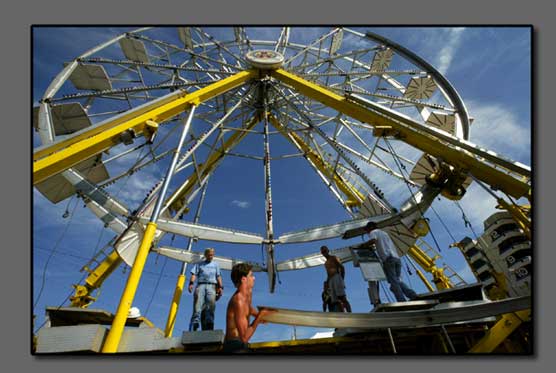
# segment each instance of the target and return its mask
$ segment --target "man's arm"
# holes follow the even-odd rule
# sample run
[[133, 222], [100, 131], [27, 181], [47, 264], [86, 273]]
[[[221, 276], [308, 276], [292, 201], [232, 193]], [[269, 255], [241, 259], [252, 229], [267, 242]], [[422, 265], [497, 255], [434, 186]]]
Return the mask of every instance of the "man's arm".
[[339, 257], [334, 256], [334, 260], [335, 260], [338, 271], [340, 274], [343, 279], [345, 276], [345, 269], [343, 265], [338, 258]]
[[250, 315], [256, 317], [258, 316], [259, 312], [258, 310], [251, 305], [250, 306]]
[[252, 316], [257, 317], [257, 316], [259, 312], [256, 308], [253, 307], [252, 302], [252, 294], [250, 294], [248, 299], [249, 307], [249, 314]]
[[238, 331], [239, 337], [242, 342], [247, 343], [254, 333], [257, 327], [262, 320], [263, 312], [259, 312], [253, 322], [249, 326], [248, 320], [252, 305], [248, 304], [246, 299], [242, 297], [237, 297], [232, 305], [234, 312], [234, 320]]
[[196, 277], [194, 274], [191, 274], [190, 282], [189, 283], [188, 290], [191, 294], [193, 287]]
[[217, 264], [216, 267], [216, 282], [217, 284], [216, 289], [216, 293], [218, 296], [222, 296], [222, 292], [224, 291], [224, 285], [222, 282], [222, 275], [220, 272], [220, 268]]

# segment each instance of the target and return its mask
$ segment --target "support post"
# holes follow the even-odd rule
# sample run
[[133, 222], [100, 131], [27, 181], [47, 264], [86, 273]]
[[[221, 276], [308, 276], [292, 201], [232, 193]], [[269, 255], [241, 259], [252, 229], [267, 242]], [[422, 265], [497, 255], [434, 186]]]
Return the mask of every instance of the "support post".
[[129, 310], [131, 306], [146, 262], [147, 256], [156, 232], [157, 222], [163, 201], [175, 168], [183, 144], [189, 130], [196, 106], [192, 105], [177, 147], [163, 183], [162, 189], [159, 195], [152, 215], [146, 227], [144, 235], [123, 293], [114, 319], [112, 325], [102, 349], [102, 353], [113, 353], [117, 352]]
[[165, 338], [172, 338], [173, 329], [175, 325], [175, 322], [183, 290], [186, 277], [184, 273], [185, 273], [187, 267], [185, 263], [182, 267], [182, 273], [178, 277], [177, 282], [168, 317], [165, 329]]
[[498, 322], [489, 330], [485, 336], [468, 351], [470, 353], [491, 353], [514, 331], [525, 321], [530, 319], [530, 309], [504, 314]]
[[[175, 320], [178, 312], [185, 281], [187, 268], [187, 262], [182, 264], [181, 272], [178, 278], [172, 302], [168, 316], [166, 325], [165, 330], [165, 337], [169, 338], [172, 337], [173, 329], [175, 325]], [[203, 204], [206, 193], [208, 182], [206, 182], [203, 189], [199, 202], [195, 216], [194, 221], [195, 225], [199, 221], [201, 209]], [[193, 239], [189, 237], [187, 251], [191, 251], [193, 242]]]

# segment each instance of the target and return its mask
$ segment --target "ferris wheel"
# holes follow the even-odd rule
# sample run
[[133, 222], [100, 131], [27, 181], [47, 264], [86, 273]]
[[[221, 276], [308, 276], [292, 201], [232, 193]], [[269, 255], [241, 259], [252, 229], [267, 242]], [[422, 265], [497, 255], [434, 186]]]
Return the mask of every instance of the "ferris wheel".
[[[188, 263], [200, 259], [200, 253], [157, 244], [169, 233], [194, 239], [265, 246], [266, 264], [253, 263], [255, 270], [268, 273], [270, 290], [274, 292], [277, 272], [301, 269], [323, 264], [319, 253], [277, 262], [274, 253], [283, 245], [357, 235], [368, 221], [375, 221], [392, 236], [401, 255], [419, 255], [417, 242], [429, 232], [423, 215], [437, 196], [459, 201], [473, 181], [499, 190], [516, 199], [530, 195], [530, 168], [469, 142], [471, 118], [458, 92], [442, 74], [415, 53], [379, 35], [343, 27], [326, 29], [307, 40], [315, 31], [309, 28], [281, 27], [249, 30], [243, 27], [182, 27], [174, 28], [143, 28], [121, 34], [69, 61], [51, 83], [34, 112], [34, 125], [43, 145], [34, 149], [34, 186], [54, 204], [77, 194], [101, 221], [118, 236], [107, 259], [116, 266], [122, 261], [133, 266], [151, 222], [154, 252]], [[232, 222], [227, 226], [202, 225], [194, 201], [211, 197], [206, 185], [222, 163], [233, 157], [257, 160], [265, 175], [261, 187], [265, 194], [264, 232], [246, 232]], [[313, 176], [319, 178], [347, 214], [343, 220], [330, 225], [301, 227], [293, 232], [283, 232], [273, 215], [272, 165], [294, 157], [305, 158]], [[161, 165], [169, 171], [153, 182], [141, 199], [123, 201], [113, 192], [127, 179], [145, 180], [145, 173]], [[92, 284], [78, 287], [72, 304], [85, 307], [91, 300]], [[272, 138], [282, 137], [291, 145], [289, 154], [273, 154]], [[380, 186], [393, 181], [408, 188], [403, 198]], [[225, 270], [243, 258], [218, 257], [218, 261]], [[263, 153], [255, 155], [244, 150], [243, 143], [256, 143]], [[334, 251], [343, 262], [351, 259], [350, 250], [346, 248]]]

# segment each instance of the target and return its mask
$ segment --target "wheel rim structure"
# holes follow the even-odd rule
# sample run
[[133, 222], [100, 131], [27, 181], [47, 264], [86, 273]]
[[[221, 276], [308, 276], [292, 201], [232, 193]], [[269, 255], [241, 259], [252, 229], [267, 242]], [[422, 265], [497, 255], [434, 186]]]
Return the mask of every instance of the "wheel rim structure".
[[[304, 28], [279, 27], [267, 30], [268, 39], [249, 37], [261, 33], [241, 27], [142, 28], [124, 33], [68, 62], [46, 90], [34, 113], [34, 125], [42, 144], [36, 147], [35, 153], [108, 121], [140, 114], [145, 106], [212, 87], [216, 83], [246, 71], [256, 71], [249, 80], [196, 105], [194, 119], [164, 204], [153, 249], [163, 255], [190, 262], [200, 258], [197, 253], [178, 250], [170, 244], [170, 235], [212, 241], [217, 248], [223, 242], [262, 247], [266, 253], [253, 269], [267, 271], [270, 292], [275, 290], [278, 271], [311, 267], [322, 262], [322, 258], [306, 258], [307, 265], [297, 265], [291, 258], [280, 261], [275, 258], [282, 246], [315, 241], [338, 238], [344, 230], [362, 227], [369, 219], [381, 222], [397, 240], [401, 254], [406, 254], [419, 237], [411, 230], [442, 189], [428, 186], [424, 178], [440, 168], [441, 161], [405, 144], [392, 128], [364, 123], [300, 93], [290, 84], [277, 78], [273, 71], [285, 71], [360, 106], [379, 105], [386, 114], [393, 113], [456, 139], [469, 140], [470, 116], [461, 98], [445, 77], [424, 60], [407, 49], [376, 34], [348, 28], [322, 29], [315, 38], [300, 37], [312, 30]], [[113, 146], [36, 185], [37, 189], [54, 204], [64, 201], [77, 192], [89, 208], [119, 238], [114, 248], [127, 265], [132, 265], [144, 226], [150, 216], [166, 165], [174, 151], [179, 125], [186, 119], [188, 109], [162, 121], [150, 121], [141, 134], [130, 130], [121, 133]], [[192, 210], [200, 192], [228, 159], [251, 160], [263, 175], [258, 191], [264, 201], [264, 212], [254, 212], [264, 223], [258, 232], [243, 232], [240, 224], [218, 224], [222, 219], [209, 219], [215, 226], [192, 222]], [[273, 168], [282, 161], [305, 158], [314, 177], [320, 180], [344, 212], [343, 218], [328, 219], [320, 231], [311, 223], [287, 233], [273, 212], [277, 203], [272, 193], [276, 178]], [[269, 70], [256, 65], [247, 55], [259, 51], [284, 57]], [[136, 191], [145, 198], [118, 198], [127, 179], [134, 185], [152, 181], [151, 188]], [[226, 266], [243, 258], [227, 251], [220, 260]], [[507, 173], [519, 174], [525, 168], [508, 161]], [[379, 184], [397, 181], [403, 188], [384, 190]], [[456, 186], [467, 188], [470, 176], [463, 173]], [[274, 154], [274, 142], [288, 151]], [[424, 198], [417, 207], [412, 198]]]

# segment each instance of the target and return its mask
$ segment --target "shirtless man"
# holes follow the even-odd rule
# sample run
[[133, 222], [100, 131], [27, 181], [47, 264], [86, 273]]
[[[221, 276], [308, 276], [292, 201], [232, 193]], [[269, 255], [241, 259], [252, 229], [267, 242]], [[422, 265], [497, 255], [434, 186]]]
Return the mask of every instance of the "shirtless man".
[[344, 285], [345, 270], [339, 259], [335, 256], [329, 254], [329, 250], [327, 246], [321, 246], [321, 253], [326, 259], [324, 265], [328, 276], [327, 281], [333, 307], [332, 311], [351, 312], [351, 307], [347, 299], [345, 292], [345, 283]]
[[[247, 352], [248, 342], [251, 337], [260, 323], [264, 323], [263, 316], [273, 311], [267, 310], [257, 311], [252, 305], [252, 290], [255, 282], [255, 278], [251, 270], [252, 266], [246, 263], [240, 263], [233, 266], [231, 273], [231, 279], [237, 289], [229, 301], [226, 314], [226, 332], [223, 352], [227, 353], [238, 352]], [[249, 325], [250, 316], [255, 316], [253, 322]]]

